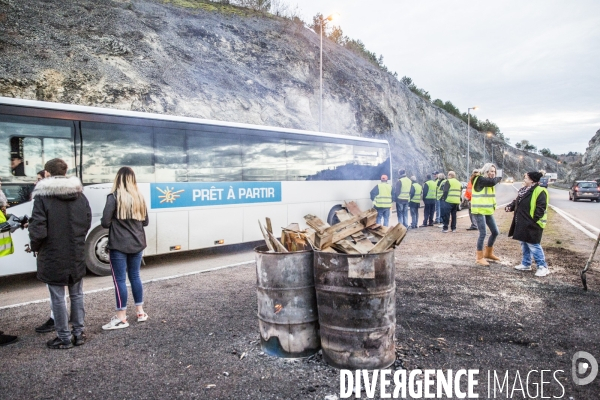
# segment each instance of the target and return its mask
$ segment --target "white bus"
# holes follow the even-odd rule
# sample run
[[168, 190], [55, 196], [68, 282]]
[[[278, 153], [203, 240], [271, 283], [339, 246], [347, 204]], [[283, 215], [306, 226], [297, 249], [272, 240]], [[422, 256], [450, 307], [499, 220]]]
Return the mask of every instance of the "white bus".
[[[147, 241], [146, 256], [262, 240], [257, 220], [271, 217], [274, 228], [284, 227], [295, 221], [304, 226], [304, 216], [310, 213], [331, 221], [335, 212], [345, 200], [354, 200], [363, 210], [371, 207], [369, 192], [383, 174], [391, 175], [390, 149], [387, 141], [356, 137], [163, 115], [6, 98], [0, 97], [0, 170], [1, 186], [11, 205], [7, 212], [18, 216], [31, 215], [32, 204], [31, 197], [37, 174], [48, 160], [58, 157], [64, 159], [70, 168], [67, 174], [80, 177], [93, 212], [92, 226], [86, 240], [86, 260], [89, 271], [101, 275], [111, 274], [106, 249], [107, 231], [100, 226], [100, 218], [115, 175], [121, 166], [131, 166], [148, 205], [150, 223], [146, 230]], [[29, 241], [27, 230], [18, 230], [12, 234], [15, 254], [0, 259], [0, 276], [36, 271], [35, 257], [22, 251]]]

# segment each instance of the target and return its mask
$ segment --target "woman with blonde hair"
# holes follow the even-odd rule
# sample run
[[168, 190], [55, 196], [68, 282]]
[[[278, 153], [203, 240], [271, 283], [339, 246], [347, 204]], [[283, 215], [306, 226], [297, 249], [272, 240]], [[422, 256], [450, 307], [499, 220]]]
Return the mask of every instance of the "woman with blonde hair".
[[[471, 212], [474, 216], [479, 234], [476, 250], [476, 264], [484, 266], [490, 266], [486, 259], [497, 261], [501, 260], [493, 252], [493, 247], [496, 239], [499, 233], [494, 217], [496, 206], [495, 187], [502, 179], [496, 176], [496, 165], [487, 162], [480, 170], [480, 176], [472, 176], [471, 180], [472, 184], [471, 207]], [[490, 236], [484, 251], [484, 243], [486, 235], [486, 224], [490, 231]]]
[[108, 195], [100, 225], [109, 230], [108, 248], [115, 291], [116, 303], [116, 314], [109, 323], [101, 327], [105, 330], [121, 329], [129, 326], [126, 315], [127, 301], [127, 295], [126, 276], [128, 276], [136, 308], [137, 322], [145, 322], [148, 317], [143, 308], [143, 289], [140, 276], [140, 269], [143, 251], [147, 245], [143, 227], [147, 226], [149, 222], [145, 200], [138, 189], [134, 172], [130, 167], [123, 167], [118, 170], [113, 186], [112, 193]]

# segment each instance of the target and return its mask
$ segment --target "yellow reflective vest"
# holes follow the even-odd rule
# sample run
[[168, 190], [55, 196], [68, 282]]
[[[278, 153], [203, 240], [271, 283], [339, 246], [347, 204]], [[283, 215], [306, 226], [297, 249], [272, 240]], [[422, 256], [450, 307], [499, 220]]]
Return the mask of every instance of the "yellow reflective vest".
[[412, 183], [412, 182], [409, 178], [405, 177], [399, 179], [402, 185], [401, 186], [401, 190], [397, 197], [397, 199], [402, 200], [409, 201], [410, 197], [410, 190]]
[[436, 199], [439, 200], [440, 200], [443, 194], [443, 187], [446, 181], [445, 179], [440, 181], [439, 178], [437, 181], [436, 179], [437, 192]]
[[389, 183], [378, 183], [379, 194], [375, 197], [374, 202], [374, 207], [383, 208], [391, 208], [392, 204], [392, 187]]
[[495, 187], [485, 187], [480, 191], [475, 190], [477, 179], [480, 177], [476, 177], [473, 181], [472, 195], [471, 202], [471, 213], [481, 215], [493, 215], [496, 208]]
[[425, 184], [428, 188], [428, 192], [425, 198], [429, 200], [433, 200], [437, 199], [437, 188], [436, 184], [437, 183], [432, 180], [430, 180], [425, 182]]
[[548, 190], [539, 186], [536, 186], [532, 194], [530, 206], [530, 215], [533, 219], [537, 203], [537, 199], [542, 192], [545, 192], [547, 201], [545, 210], [544, 214], [541, 219], [536, 222], [543, 230], [546, 226], [547, 222], [547, 205], [549, 202], [549, 195]]
[[412, 185], [414, 188], [414, 194], [412, 198], [409, 200], [412, 202], [420, 204], [422, 195], [422, 187], [421, 185], [417, 183], [413, 183]]
[[[11, 236], [9, 231], [0, 233], [0, 257], [6, 256], [14, 253], [14, 248]], [[0, 224], [6, 222], [6, 218], [2, 212], [0, 212]]]
[[461, 183], [456, 179], [454, 178], [449, 178], [451, 179], [447, 179], [447, 181], [450, 185], [448, 192], [448, 194], [445, 200], [447, 203], [454, 204], [460, 204], [461, 201], [460, 198], [462, 187]]

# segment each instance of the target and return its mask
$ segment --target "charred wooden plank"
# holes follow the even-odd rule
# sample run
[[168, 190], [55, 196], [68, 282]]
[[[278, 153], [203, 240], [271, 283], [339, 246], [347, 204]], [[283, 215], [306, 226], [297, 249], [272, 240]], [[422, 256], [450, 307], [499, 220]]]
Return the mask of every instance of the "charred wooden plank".
[[372, 250], [375, 246], [369, 239], [365, 238], [356, 242], [353, 247], [357, 250], [362, 254], [368, 254], [370, 250]]
[[402, 224], [398, 224], [391, 229], [387, 233], [369, 252], [371, 254], [384, 252], [390, 248], [395, 246], [397, 241], [401, 241], [406, 234], [407, 230]]
[[271, 221], [269, 217], [266, 217], [266, 229], [269, 233], [273, 234], [273, 231]]
[[332, 245], [333, 248], [343, 253], [350, 254], [362, 254], [350, 241], [346, 240], [340, 240], [333, 244]]
[[339, 221], [342, 222], [352, 218], [352, 215], [347, 212], [347, 211], [343, 209], [335, 212], [336, 216], [337, 216]]
[[362, 214], [362, 211], [354, 201], [349, 201], [351, 202], [345, 202], [345, 206], [349, 213], [352, 215], [356, 216]]
[[267, 234], [271, 240], [275, 248], [275, 251], [283, 253], [287, 253], [288, 251], [281, 243], [277, 238], [275, 238], [273, 234], [267, 231]]
[[309, 214], [304, 217], [304, 218], [308, 226], [309, 226], [317, 232], [320, 233], [324, 231], [331, 226], [320, 219], [313, 215]]
[[267, 232], [263, 227], [263, 226], [260, 221], [258, 221], [260, 229], [265, 241], [268, 248], [270, 252], [275, 252], [275, 249], [272, 243], [271, 242], [270, 238], [267, 233]]

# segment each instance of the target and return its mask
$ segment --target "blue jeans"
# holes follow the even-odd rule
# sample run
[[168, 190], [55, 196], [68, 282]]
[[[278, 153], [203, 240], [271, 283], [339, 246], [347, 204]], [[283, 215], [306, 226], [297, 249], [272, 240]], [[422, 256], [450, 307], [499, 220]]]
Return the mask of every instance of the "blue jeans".
[[540, 244], [533, 244], [521, 241], [521, 244], [523, 255], [521, 264], [525, 266], [531, 266], [532, 262], [532, 256], [535, 261], [538, 268], [543, 267], [547, 267], [543, 250]]
[[381, 225], [381, 221], [383, 218], [383, 225], [387, 227], [389, 226], [390, 208], [377, 208], [376, 206], [377, 214], [377, 218], [376, 223]]
[[408, 225], [408, 211], [409, 207], [408, 202], [404, 203], [402, 203], [396, 202], [396, 206], [398, 219], [398, 223], [404, 225], [407, 229]]
[[85, 312], [84, 308], [83, 279], [78, 282], [68, 286], [69, 294], [71, 305], [71, 312], [69, 316], [65, 299], [65, 285], [54, 285], [48, 284], [48, 288], [50, 293], [52, 312], [56, 330], [57, 336], [64, 342], [71, 340], [71, 332], [69, 329], [69, 319], [72, 323], [73, 327], [73, 332], [77, 337], [83, 333]]
[[121, 311], [127, 309], [127, 294], [126, 278], [128, 275], [136, 307], [143, 304], [143, 289], [140, 277], [140, 269], [142, 257], [142, 252], [130, 254], [125, 253], [115, 250], [110, 250], [109, 255], [110, 257], [113, 280], [115, 286], [116, 310]]
[[436, 200], [435, 205], [435, 221], [436, 223], [440, 223], [442, 222], [441, 213], [441, 204], [440, 200]]
[[415, 203], [411, 203], [409, 207], [410, 207], [411, 221], [411, 227], [416, 228], [418, 227], [418, 222], [419, 205]]
[[486, 224], [490, 231], [490, 235], [487, 246], [492, 248], [499, 233], [495, 220], [493, 215], [489, 215], [473, 214], [476, 222], [477, 227], [479, 231], [479, 235], [477, 243], [477, 251], [483, 251], [485, 237], [487, 232], [486, 231]]

